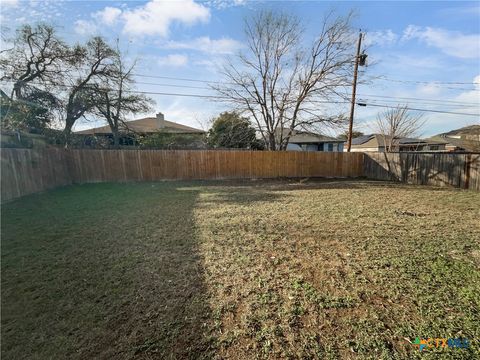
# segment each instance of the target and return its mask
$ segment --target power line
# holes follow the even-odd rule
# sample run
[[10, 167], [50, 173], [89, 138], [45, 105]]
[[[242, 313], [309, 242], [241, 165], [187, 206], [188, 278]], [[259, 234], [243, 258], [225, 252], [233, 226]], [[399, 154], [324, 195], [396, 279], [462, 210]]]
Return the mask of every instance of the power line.
[[[385, 78], [378, 78], [378, 80], [380, 80], [392, 82], [409, 84], [414, 83], [430, 85], [434, 87], [448, 89], [452, 90], [471, 91], [480, 91], [480, 89], [474, 88], [455, 87], [451, 86], [444, 86], [444, 85], [440, 83], [426, 82], [421, 82], [398, 80], [391, 79]], [[470, 83], [468, 84], [474, 85], [474, 83]]]
[[418, 98], [408, 97], [390, 96], [374, 94], [364, 94], [360, 96], [367, 96], [382, 98], [398, 99], [413, 100], [419, 100], [432, 101], [444, 103], [451, 103], [467, 105], [480, 105], [480, 99], [478, 103], [468, 102], [456, 101], [452, 100], [434, 99]]
[[[429, 109], [425, 109], [415, 108], [405, 107], [405, 109], [409, 110], [425, 112], [441, 113], [459, 115], [471, 116], [480, 117], [480, 114], [465, 113], [459, 112], [454, 112], [438, 110]], [[398, 107], [388, 105], [384, 105], [376, 104], [361, 102], [357, 102], [358, 107], [359, 106], [371, 106], [375, 107], [392, 108], [394, 109]]]
[[397, 82], [414, 83], [421, 84], [436, 84], [443, 85], [441, 84], [452, 85], [473, 85], [480, 84], [480, 82], [455, 82], [433, 81], [423, 81], [415, 80], [395, 79], [383, 76], [381, 76], [377, 79], [384, 80], [385, 80]]
[[[139, 77], [154, 78], [181, 81], [194, 82], [210, 84], [225, 84], [225, 82], [213, 81], [203, 80], [199, 79], [185, 78], [172, 77], [152, 75], [143, 74], [139, 74], [135, 73], [134, 75]], [[473, 88], [451, 87], [446, 86], [442, 86], [442, 84], [450, 84], [448, 83], [432, 82], [428, 82], [418, 81], [418, 83], [433, 85], [433, 86], [438, 87], [455, 90], [476, 91], [480, 91], [479, 89]], [[389, 81], [403, 83], [410, 83], [416, 81], [406, 80], [399, 80], [381, 77], [380, 76], [379, 80]], [[469, 84], [473, 85], [478, 83], [457, 83], [460, 84]]]
[[423, 100], [410, 100], [400, 101], [397, 99], [376, 99], [372, 97], [366, 97], [358, 96], [357, 98], [365, 102], [373, 101], [374, 102], [383, 102], [401, 104], [413, 104], [421, 106], [431, 106], [456, 109], [457, 108], [480, 108], [480, 104], [464, 105], [466, 104], [448, 104], [450, 103], [443, 104], [433, 101], [432, 102]]
[[[467, 105], [476, 106], [480, 106], [480, 100], [478, 103], [468, 102], [455, 101], [451, 100], [433, 99], [422, 98], [402, 97], [387, 96], [372, 94], [366, 94], [362, 95], [359, 95], [360, 98], [365, 97], [374, 97], [389, 99], [404, 99], [417, 102], [431, 103], [435, 104], [436, 103], [451, 103], [457, 106]], [[135, 82], [138, 84], [169, 87], [185, 88], [198, 89], [209, 90], [213, 90], [209, 87], [195, 86], [174, 84], [157, 83], [149, 82], [139, 82]]]
[[126, 91], [126, 92], [130, 92], [144, 94], [158, 95], [173, 96], [191, 97], [202, 98], [208, 98], [223, 99], [225, 100], [229, 98], [211, 95], [193, 94], [176, 93], [160, 92], [139, 91], [134, 90]]
[[139, 82], [137, 81], [134, 83], [138, 84], [149, 85], [160, 86], [171, 87], [184, 88], [199, 89], [212, 90], [211, 88], [198, 86], [181, 85], [175, 84], [167, 84], [157, 83], [143, 82]]
[[225, 84], [224, 82], [212, 81], [202, 80], [198, 79], [186, 78], [170, 77], [164, 76], [150, 75], [134, 73], [133, 75], [139, 77], [155, 78], [171, 80], [183, 81], [192, 82], [208, 83], [215, 84]]
[[[208, 98], [216, 98], [221, 99], [223, 98], [222, 97], [210, 95], [196, 94], [170, 93], [172, 92], [152, 92], [148, 91], [132, 90], [123, 90], [123, 92], [132, 93], [150, 94], [155, 95], [160, 95], [181, 96], [189, 97]], [[75, 87], [74, 85], [60, 84], [55, 85], [55, 86], [67, 88], [71, 88]], [[44, 85], [40, 83], [30, 82], [29, 83], [29, 84], [34, 85]], [[1, 81], [6, 82], [13, 83], [13, 81], [3, 80]]]
[[[204, 98], [208, 98], [222, 100], [230, 100], [230, 98], [210, 95], [194, 94], [163, 92], [140, 91], [134, 90], [124, 90], [124, 92], [164, 96], [179, 96], [183, 97]], [[467, 113], [446, 111], [440, 110], [428, 109], [412, 108], [408, 107], [405, 109], [410, 110], [426, 112], [442, 113], [449, 114], [471, 116], [480, 117], [480, 114]], [[386, 104], [376, 104], [364, 102], [357, 102], [356, 104], [359, 106], [369, 106], [387, 108], [395, 108], [397, 107]], [[311, 103], [339, 104], [344, 104], [349, 102], [346, 101], [311, 101]], [[74, 87], [71, 85], [58, 85], [64, 87]], [[36, 85], [42, 85], [37, 83], [30, 83]]]
[[[395, 99], [410, 100], [418, 102], [418, 101], [423, 102], [430, 102], [449, 103], [463, 105], [480, 105], [480, 100], [478, 103], [457, 101], [451, 100], [436, 99], [420, 98], [404, 97], [388, 96], [373, 94], [363, 94], [358, 97], [374, 97], [390, 99]], [[185, 88], [199, 89], [208, 90], [213, 90], [209, 87], [195, 86], [172, 84], [156, 83], [148, 82], [137, 82], [135, 83], [139, 84], [170, 87]], [[183, 79], [185, 81], [192, 81], [203, 82], [203, 80]], [[179, 78], [165, 77], [161, 77], [159, 78], [177, 79]]]

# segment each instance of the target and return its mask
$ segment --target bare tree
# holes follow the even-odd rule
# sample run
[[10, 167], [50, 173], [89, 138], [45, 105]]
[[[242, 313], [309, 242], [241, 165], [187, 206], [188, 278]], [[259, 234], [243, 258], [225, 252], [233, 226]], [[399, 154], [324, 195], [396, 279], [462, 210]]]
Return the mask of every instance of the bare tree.
[[237, 111], [249, 113], [254, 120], [254, 124], [270, 150], [285, 150], [291, 136], [295, 129], [300, 128], [306, 129], [319, 124], [330, 124], [344, 121], [344, 116], [326, 116], [322, 104], [338, 94], [342, 87], [350, 84], [350, 74], [354, 57], [352, 53], [354, 49], [350, 28], [350, 15], [346, 17], [334, 17], [332, 13], [326, 17], [321, 26], [320, 33], [308, 48], [303, 48], [304, 32], [298, 19], [290, 15], [266, 11], [260, 13], [252, 19], [246, 21], [245, 27], [247, 51], [240, 53], [223, 68], [224, 83], [213, 87], [219, 94], [221, 98], [235, 105]]
[[378, 114], [375, 125], [376, 127], [376, 131], [380, 133], [383, 138], [386, 152], [398, 151], [398, 142], [400, 138], [417, 136], [420, 129], [424, 126], [425, 122], [423, 119], [423, 114], [411, 112], [406, 105], [398, 105], [397, 107], [388, 109]]
[[96, 87], [92, 100], [95, 105], [95, 112], [106, 120], [109, 125], [112, 132], [115, 147], [119, 147], [119, 139], [121, 130], [128, 130], [127, 124], [125, 124], [125, 120], [128, 115], [150, 111], [154, 101], [142, 94], [136, 94], [133, 90], [134, 81], [132, 73], [136, 65], [136, 60], [130, 66], [126, 66], [121, 52], [117, 45], [117, 49], [113, 64], [113, 71], [112, 76], [109, 76], [106, 82]]
[[74, 52], [76, 56], [71, 59], [67, 77], [63, 86], [66, 90], [64, 103], [64, 120], [65, 122], [64, 133], [67, 145], [74, 123], [88, 112], [93, 109], [94, 105], [92, 101], [92, 92], [95, 91], [97, 84], [107, 81], [108, 77], [113, 76], [115, 72], [114, 65], [114, 61], [116, 57], [116, 52], [100, 37], [94, 37], [84, 46], [77, 45]]

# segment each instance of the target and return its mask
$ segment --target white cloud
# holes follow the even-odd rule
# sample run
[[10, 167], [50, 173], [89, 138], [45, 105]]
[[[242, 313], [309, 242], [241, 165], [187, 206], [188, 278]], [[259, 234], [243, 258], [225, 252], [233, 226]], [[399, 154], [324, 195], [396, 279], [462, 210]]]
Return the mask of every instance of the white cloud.
[[82, 35], [91, 35], [97, 32], [97, 27], [95, 23], [91, 21], [85, 20], [76, 20], [74, 26], [74, 30], [77, 34]]
[[191, 25], [200, 22], [207, 22], [210, 18], [210, 10], [206, 7], [191, 0], [168, 1], [153, 0], [142, 6], [131, 10], [125, 10], [121, 16], [125, 22], [123, 32], [134, 35], [157, 35], [163, 37], [168, 36], [169, 28], [172, 22], [176, 21], [184, 24]]
[[0, 0], [1, 5], [2, 25], [8, 23], [8, 26], [14, 28], [23, 23], [27, 23], [32, 24], [40, 22], [55, 23], [59, 15], [64, 6], [64, 1], [62, 0], [23, 1], [18, 0]]
[[365, 38], [364, 44], [367, 46], [373, 45], [377, 45], [384, 46], [391, 45], [397, 42], [399, 38], [399, 36], [390, 29], [386, 30], [383, 30], [371, 32], [366, 33]]
[[474, 85], [477, 90], [480, 90], [480, 75], [478, 75], [473, 79], [473, 83], [476, 85]]
[[479, 94], [480, 88], [480, 75], [477, 75], [473, 80], [474, 85], [474, 89], [460, 93], [454, 100], [459, 101], [473, 103], [477, 104], [477, 112], [480, 112], [480, 92]]
[[426, 27], [421, 27], [413, 25], [409, 25], [404, 31], [402, 40], [418, 39], [424, 42], [429, 46], [438, 48], [443, 52], [448, 55], [460, 58], [480, 58], [480, 34], [464, 34], [460, 32], [447, 30], [438, 28]]
[[218, 9], [225, 9], [230, 7], [243, 6], [247, 4], [247, 0], [207, 0], [205, 2], [207, 6], [212, 7]]
[[1, 0], [0, 3], [2, 7], [16, 7], [19, 3], [19, 1], [17, 0]]
[[417, 86], [417, 92], [422, 96], [438, 96], [442, 93], [442, 89], [438, 84], [432, 83], [427, 83], [429, 84], [424, 84]]
[[164, 57], [160, 57], [158, 60], [158, 64], [161, 66], [180, 67], [184, 66], [186, 65], [188, 61], [188, 57], [184, 55], [180, 54], [171, 54]]
[[107, 25], [112, 25], [116, 23], [123, 11], [117, 8], [107, 6], [102, 10], [95, 13], [91, 16], [93, 17], [99, 21]]
[[212, 39], [206, 35], [205, 37], [201, 37], [188, 41], [169, 41], [162, 45], [161, 46], [165, 48], [172, 49], [181, 49], [196, 50], [212, 54], [231, 54], [243, 47], [242, 43], [233, 39], [225, 37], [218, 39]]

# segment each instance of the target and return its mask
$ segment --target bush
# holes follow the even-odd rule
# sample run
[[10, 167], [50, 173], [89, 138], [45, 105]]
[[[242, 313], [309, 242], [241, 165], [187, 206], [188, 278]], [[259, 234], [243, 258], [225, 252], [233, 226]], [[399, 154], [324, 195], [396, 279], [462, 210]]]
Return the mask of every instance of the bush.
[[204, 149], [205, 147], [204, 135], [196, 133], [188, 134], [190, 133], [181, 134], [173, 133], [159, 132], [157, 133], [143, 136], [139, 136], [137, 139], [140, 148], [151, 149]]

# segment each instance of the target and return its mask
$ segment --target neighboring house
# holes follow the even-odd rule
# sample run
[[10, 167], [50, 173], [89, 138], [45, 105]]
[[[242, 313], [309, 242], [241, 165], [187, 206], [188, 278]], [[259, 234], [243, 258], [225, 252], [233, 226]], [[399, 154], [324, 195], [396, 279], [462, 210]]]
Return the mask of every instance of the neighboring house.
[[458, 129], [450, 131], [446, 133], [439, 134], [432, 137], [428, 140], [437, 141], [443, 143], [445, 146], [446, 151], [455, 152], [480, 152], [480, 125], [471, 125]]
[[[120, 140], [120, 144], [125, 145], [135, 145], [132, 134], [145, 137], [151, 135], [160, 133], [173, 134], [193, 134], [201, 136], [205, 134], [205, 131], [171, 121], [165, 120], [163, 113], [157, 113], [155, 117], [149, 117], [136, 120], [128, 121], [120, 125], [120, 132], [123, 134]], [[75, 134], [88, 136], [89, 135], [97, 137], [104, 137], [109, 139], [113, 138], [112, 132], [109, 125], [83, 130], [75, 132]]]
[[[121, 131], [124, 132], [132, 132], [143, 135], [161, 132], [174, 133], [178, 134], [193, 133], [204, 134], [205, 131], [170, 121], [165, 120], [163, 113], [157, 113], [155, 117], [149, 117], [136, 120], [128, 121], [120, 125]], [[87, 135], [111, 135], [112, 133], [108, 124], [104, 126], [98, 127], [75, 132], [76, 134]]]
[[337, 152], [343, 152], [344, 140], [341, 140], [323, 135], [310, 132], [298, 131], [294, 131], [289, 140], [289, 144], [287, 146], [287, 150], [296, 151], [314, 151]]
[[[407, 151], [445, 151], [445, 142], [428, 139], [402, 138], [394, 138], [393, 143], [393, 151], [398, 151], [402, 152]], [[352, 143], [351, 152], [384, 152], [389, 143], [389, 137], [385, 137], [380, 134], [372, 134], [370, 135], [365, 135], [352, 139]], [[387, 145], [384, 144], [386, 139]]]

